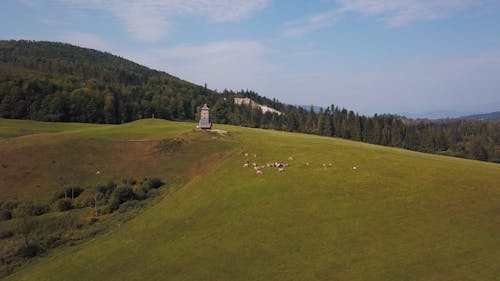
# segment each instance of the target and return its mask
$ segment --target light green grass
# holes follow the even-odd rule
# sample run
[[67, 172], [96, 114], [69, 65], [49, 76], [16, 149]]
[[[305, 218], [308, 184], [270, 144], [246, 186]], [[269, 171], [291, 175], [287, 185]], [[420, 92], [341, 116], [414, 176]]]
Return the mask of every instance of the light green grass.
[[[227, 145], [225, 140], [212, 141], [211, 136], [193, 130], [193, 123], [171, 122], [163, 120], [143, 120], [121, 125], [65, 124], [1, 119], [4, 134], [9, 136], [0, 140], [0, 201], [14, 199], [33, 199], [33, 193], [37, 194], [36, 199], [50, 199], [54, 192], [69, 184], [77, 184], [85, 187], [113, 180], [118, 182], [125, 178], [137, 178], [156, 176], [163, 178], [184, 177], [189, 167], [195, 165], [198, 158], [223, 151]], [[167, 154], [157, 153], [155, 147], [160, 139], [178, 137], [186, 139], [186, 148], [178, 154]], [[195, 144], [204, 140], [206, 145], [200, 146]], [[18, 132], [33, 132], [23, 135]], [[95, 175], [98, 170], [100, 175]]]
[[[324, 137], [226, 126], [215, 126], [231, 132], [229, 137], [206, 137], [191, 147], [202, 154], [206, 151], [219, 156], [197, 164], [189, 175], [198, 174], [185, 186], [135, 218], [101, 237], [75, 247], [58, 249], [47, 256], [34, 260], [5, 280], [498, 280], [500, 273], [500, 165], [425, 154]], [[105, 142], [126, 138], [155, 138], [170, 134], [192, 134], [193, 124], [149, 120], [116, 127], [95, 128], [76, 134], [79, 140], [88, 134]], [[249, 159], [263, 165], [272, 161], [289, 162], [290, 166], [281, 174], [276, 169], [263, 168], [264, 175], [255, 175], [251, 168], [243, 168], [245, 153], [249, 153]], [[196, 162], [197, 158], [191, 156], [182, 161]]]
[[44, 122], [6, 119], [0, 118], [0, 139], [10, 138], [15, 137], [44, 133], [53, 133], [57, 132], [93, 128], [101, 127], [104, 125], [92, 124], [70, 123]]

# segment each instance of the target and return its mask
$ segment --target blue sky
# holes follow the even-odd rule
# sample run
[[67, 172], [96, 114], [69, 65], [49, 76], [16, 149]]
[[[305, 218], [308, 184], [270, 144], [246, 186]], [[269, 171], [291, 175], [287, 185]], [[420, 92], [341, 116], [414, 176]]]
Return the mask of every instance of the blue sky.
[[0, 38], [58, 41], [107, 51], [199, 84], [207, 83], [213, 89], [252, 89], [263, 95], [293, 104], [340, 105], [364, 114], [442, 111], [464, 113], [486, 112], [500, 110], [500, 2], [493, 0], [313, 0], [308, 1], [288, 0], [97, 0], [5, 0], [0, 5]]

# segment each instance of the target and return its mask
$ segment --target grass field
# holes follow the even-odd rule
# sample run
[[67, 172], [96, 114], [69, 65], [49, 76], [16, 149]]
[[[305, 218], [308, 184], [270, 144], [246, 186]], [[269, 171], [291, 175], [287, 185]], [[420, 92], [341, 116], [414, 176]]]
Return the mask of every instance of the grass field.
[[[72, 173], [83, 182], [97, 182], [94, 170], [99, 168], [107, 178], [153, 174], [169, 178], [182, 174], [186, 184], [131, 220], [100, 237], [73, 247], [61, 247], [40, 258], [36, 258], [5, 280], [497, 280], [500, 275], [500, 165], [495, 164], [419, 153], [332, 138], [229, 126], [215, 126], [230, 133], [226, 136], [193, 131], [194, 124], [152, 120], [145, 120], [123, 125], [55, 124], [1, 119], [0, 161], [5, 162], [0, 178], [1, 198], [28, 198], [36, 189], [43, 197], [59, 180], [51, 161], [75, 167]], [[182, 152], [173, 156], [157, 156], [151, 151], [154, 140], [180, 135], [188, 141]], [[282, 172], [265, 167], [262, 175], [256, 175], [251, 168], [243, 168], [246, 152], [250, 161], [264, 165], [272, 160], [291, 164]]]

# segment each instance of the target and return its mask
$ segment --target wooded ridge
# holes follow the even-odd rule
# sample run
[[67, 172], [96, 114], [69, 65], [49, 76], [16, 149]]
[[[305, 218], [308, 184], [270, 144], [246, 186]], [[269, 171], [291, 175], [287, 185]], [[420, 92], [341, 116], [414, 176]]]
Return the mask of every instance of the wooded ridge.
[[[151, 69], [111, 54], [61, 43], [19, 40], [21, 41], [0, 41], [0, 117], [46, 121], [104, 123], [115, 124], [153, 117], [175, 120], [196, 120], [200, 106], [206, 103], [212, 107], [213, 122], [251, 127], [281, 130], [331, 136], [425, 152], [496, 162], [500, 162], [500, 123], [481, 120], [445, 120], [435, 121], [407, 119], [396, 115], [377, 115], [370, 117], [360, 115], [351, 110], [332, 105], [317, 112], [311, 107], [309, 111], [299, 106], [287, 105], [274, 99], [270, 99], [248, 90], [219, 92], [182, 80], [167, 73]], [[262, 105], [275, 109], [283, 114], [268, 112], [246, 105], [235, 105], [234, 97], [249, 98]]]

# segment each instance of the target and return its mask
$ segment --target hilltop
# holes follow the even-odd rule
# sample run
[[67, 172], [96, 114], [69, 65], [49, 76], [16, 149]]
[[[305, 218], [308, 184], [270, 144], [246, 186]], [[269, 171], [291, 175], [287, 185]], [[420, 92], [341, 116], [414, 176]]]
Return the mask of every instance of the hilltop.
[[[66, 158], [75, 169], [85, 190], [100, 180], [94, 171], [98, 166], [105, 180], [118, 180], [127, 177], [157, 176], [174, 185], [157, 201], [127, 221], [108, 220], [111, 229], [87, 242], [57, 248], [30, 262], [9, 276], [5, 280], [323, 280], [464, 280], [494, 280], [497, 275], [500, 254], [497, 211], [500, 203], [500, 167], [495, 164], [426, 154], [327, 137], [223, 125], [216, 125], [216, 129], [228, 131], [225, 136], [193, 130], [196, 124], [158, 120], [144, 120], [122, 125], [65, 124], [0, 119], [3, 135], [0, 151], [6, 170], [31, 172], [25, 178], [36, 179], [31, 183], [11, 173], [1, 172], [3, 198], [32, 198], [35, 191], [40, 200], [47, 198], [57, 189], [57, 175], [51, 172], [51, 159], [59, 162]], [[162, 139], [186, 139], [180, 151], [157, 155], [153, 149]], [[273, 161], [287, 163], [284, 173], [264, 166], [262, 176], [243, 166], [246, 159], [260, 166]], [[72, 216], [93, 217], [93, 208], [69, 210]], [[9, 159], [32, 159], [33, 155], [50, 161], [5, 161]], [[68, 213], [56, 212], [35, 217], [41, 220]], [[64, 148], [64, 154], [56, 152]]]
[[212, 121], [218, 123], [339, 137], [353, 140], [426, 152], [500, 163], [500, 122], [493, 122], [470, 120], [410, 121], [395, 115], [376, 115], [367, 117], [333, 104], [318, 112], [298, 106], [287, 105], [275, 99], [266, 98], [250, 90], [238, 91], [226, 90], [219, 92], [185, 81], [161, 71], [156, 71], [111, 54], [61, 43], [25, 41], [0, 41], [0, 117], [46, 121], [95, 123], [102, 124], [119, 124], [152, 117], [171, 120], [196, 121], [201, 106], [206, 103], [212, 108]]

